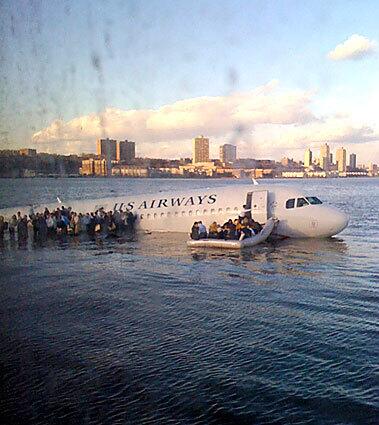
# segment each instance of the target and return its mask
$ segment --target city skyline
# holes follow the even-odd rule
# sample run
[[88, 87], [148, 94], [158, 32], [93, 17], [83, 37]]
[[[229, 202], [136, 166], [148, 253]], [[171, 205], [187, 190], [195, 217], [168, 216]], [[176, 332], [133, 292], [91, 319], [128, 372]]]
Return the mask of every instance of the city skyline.
[[[304, 167], [310, 167], [314, 165], [318, 166], [325, 171], [329, 171], [332, 166], [336, 166], [337, 171], [342, 172], [346, 172], [349, 167], [350, 171], [358, 169], [357, 154], [352, 152], [352, 153], [349, 152], [342, 146], [337, 147], [334, 155], [335, 161], [333, 161], [333, 154], [327, 142], [319, 146], [319, 155], [314, 155], [314, 151], [309, 148], [306, 149], [304, 153], [304, 162], [303, 160]], [[372, 164], [376, 165], [373, 161], [369, 161], [367, 165]]]
[[227, 144], [219, 145], [219, 159], [209, 157], [210, 140], [202, 135], [193, 139], [193, 153], [192, 158], [171, 159], [165, 158], [155, 159], [135, 156], [135, 143], [127, 140], [99, 139], [96, 142], [97, 155], [89, 154], [63, 156], [38, 152], [34, 149], [24, 148], [17, 150], [0, 150], [0, 173], [2, 177], [36, 177], [79, 176], [136, 177], [140, 178], [153, 177], [175, 177], [190, 178], [207, 177], [264, 178], [284, 178], [377, 177], [378, 173], [378, 165], [371, 162], [367, 165], [361, 163], [357, 166], [357, 156], [354, 152], [349, 154], [349, 164], [347, 164], [347, 150], [343, 147], [339, 147], [333, 155], [327, 142], [319, 146], [319, 156], [313, 156], [311, 149], [307, 148], [304, 154], [304, 162], [297, 162], [293, 158], [283, 157], [280, 162], [270, 159], [238, 158], [236, 145]]
[[36, 148], [40, 151], [68, 153], [94, 152], [92, 140], [109, 137], [121, 139], [126, 135], [137, 142], [142, 156], [178, 158], [191, 155], [191, 139], [197, 134], [206, 134], [214, 143], [210, 150], [210, 157], [217, 157], [217, 146], [225, 144], [236, 145], [241, 157], [272, 158], [291, 157], [302, 161], [306, 147], [313, 149], [326, 140], [333, 151], [342, 144], [348, 151], [356, 153], [362, 162], [379, 162], [379, 125], [375, 106], [379, 106], [378, 45], [379, 33], [376, 25], [379, 14], [375, 1], [364, 1], [357, 4], [309, 2], [291, 7], [286, 2], [238, 1], [221, 5], [210, 2], [180, 4], [169, 1], [154, 2], [156, 7], [136, 2], [121, 3], [47, 2], [25, 3], [22, 13], [14, 2], [4, 1], [1, 6], [1, 20], [4, 49], [1, 67], [4, 102], [1, 113], [0, 149]]
[[[327, 142], [318, 146], [319, 155], [315, 154], [313, 150], [309, 147], [304, 151], [303, 160], [294, 161], [294, 158], [282, 157], [278, 163], [289, 165], [301, 165], [305, 168], [316, 166], [325, 171], [331, 171], [332, 166], [336, 166], [337, 171], [345, 172], [350, 166], [350, 170], [361, 168], [372, 165], [378, 165], [371, 161], [365, 164], [357, 162], [357, 154], [348, 152], [343, 146], [337, 147], [334, 155], [335, 163], [333, 160], [333, 154]], [[188, 160], [195, 165], [209, 162], [218, 161], [225, 164], [237, 162], [241, 160], [262, 160], [258, 158], [245, 158], [237, 156], [237, 146], [229, 144], [218, 145], [218, 156], [211, 157], [209, 153], [212, 143], [206, 136], [200, 135], [192, 139], [192, 155], [186, 158], [182, 157], [181, 160]], [[106, 138], [106, 139], [96, 139], [96, 156], [100, 159], [126, 164], [132, 164], [137, 158], [142, 159], [150, 157], [136, 157], [136, 143], [132, 141]], [[14, 151], [23, 156], [36, 156], [38, 150], [29, 148], [21, 148]], [[91, 152], [83, 153], [78, 156], [94, 158]], [[161, 157], [156, 159], [160, 160], [175, 161], [175, 158], [169, 158]], [[265, 158], [270, 161], [276, 161], [270, 158]], [[38, 152], [38, 154], [45, 154], [42, 152]]]

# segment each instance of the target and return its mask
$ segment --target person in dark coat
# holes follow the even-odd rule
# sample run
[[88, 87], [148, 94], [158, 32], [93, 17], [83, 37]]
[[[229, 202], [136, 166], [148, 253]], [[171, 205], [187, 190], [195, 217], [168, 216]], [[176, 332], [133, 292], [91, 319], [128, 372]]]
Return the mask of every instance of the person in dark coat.
[[38, 234], [38, 238], [39, 242], [43, 243], [44, 242], [47, 240], [48, 229], [47, 225], [46, 220], [43, 215], [39, 214], [38, 213], [37, 222]]
[[199, 240], [200, 236], [199, 235], [199, 227], [198, 222], [195, 222], [192, 227], [190, 235], [191, 239], [195, 240]]
[[240, 238], [239, 240], [243, 240], [243, 239], [252, 237], [252, 231], [249, 227], [245, 226], [244, 225], [241, 229], [241, 233]]
[[135, 226], [136, 216], [130, 211], [128, 211], [126, 219], [127, 227], [127, 231], [132, 232], [134, 232], [135, 228]]
[[10, 221], [8, 226], [10, 238], [12, 240], [14, 240], [15, 236], [16, 228], [17, 230], [17, 225], [18, 221], [16, 215], [13, 215]]
[[20, 246], [22, 246], [26, 244], [28, 239], [28, 223], [27, 216], [25, 216], [19, 220], [17, 226], [18, 238], [18, 242]]
[[94, 213], [92, 212], [91, 212], [89, 220], [87, 225], [86, 226], [87, 233], [91, 236], [94, 236], [95, 232], [96, 222], [96, 217]]
[[38, 212], [37, 215], [33, 213], [32, 211], [30, 215], [29, 213], [29, 218], [30, 218], [33, 229], [33, 241], [36, 242], [38, 238], [38, 233], [37, 218]]
[[236, 227], [231, 218], [226, 223], [224, 223], [223, 228], [225, 231], [226, 235], [226, 239], [235, 239], [236, 231]]
[[8, 228], [8, 223], [5, 221], [3, 216], [0, 216], [0, 241], [3, 241], [5, 232]]
[[258, 234], [262, 229], [262, 225], [253, 219], [252, 218], [249, 224], [249, 227], [253, 230], [255, 234]]
[[121, 212], [117, 210], [113, 212], [113, 220], [115, 228], [114, 234], [115, 233], [118, 237], [121, 233], [121, 227], [122, 225]]

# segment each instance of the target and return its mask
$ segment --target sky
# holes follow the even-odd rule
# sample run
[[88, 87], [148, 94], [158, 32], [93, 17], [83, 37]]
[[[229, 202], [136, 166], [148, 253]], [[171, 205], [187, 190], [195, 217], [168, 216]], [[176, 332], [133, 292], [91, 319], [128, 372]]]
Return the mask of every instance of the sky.
[[311, 147], [317, 157], [321, 143], [328, 142], [333, 150], [341, 146], [358, 155], [358, 163], [379, 162], [379, 11], [377, 1], [319, 1], [191, 0], [51, 1], [1, 0], [0, 5], [0, 149], [35, 148], [39, 151], [62, 153], [95, 152], [97, 137], [134, 140], [138, 156], [177, 158], [191, 156], [192, 139], [201, 134], [210, 138], [211, 156], [217, 157], [219, 144], [236, 143], [240, 157], [270, 158], [279, 159], [284, 156], [302, 159], [306, 148]]

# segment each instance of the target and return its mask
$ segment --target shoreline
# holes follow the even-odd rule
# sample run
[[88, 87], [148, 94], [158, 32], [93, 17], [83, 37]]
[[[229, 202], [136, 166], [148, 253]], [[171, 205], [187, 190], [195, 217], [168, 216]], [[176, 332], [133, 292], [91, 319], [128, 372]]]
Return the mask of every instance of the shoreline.
[[[151, 179], [158, 180], [162, 179], [171, 180], [202, 180], [200, 179], [209, 180], [254, 180], [249, 177], [243, 177], [241, 178], [229, 176], [190, 176], [163, 176], [105, 176], [101, 175], [95, 176], [71, 175], [40, 175], [38, 176], [1, 176], [0, 180], [23, 180], [27, 179], [31, 180], [36, 179], [85, 179], [91, 180], [106, 179], [112, 180], [123, 179], [144, 180]], [[347, 179], [378, 178], [379, 175], [374, 176], [368, 175], [353, 175], [351, 176], [323, 176], [325, 177], [317, 176], [295, 177], [273, 177], [255, 178], [253, 179], [259, 181], [276, 180], [319, 180], [342, 179]]]

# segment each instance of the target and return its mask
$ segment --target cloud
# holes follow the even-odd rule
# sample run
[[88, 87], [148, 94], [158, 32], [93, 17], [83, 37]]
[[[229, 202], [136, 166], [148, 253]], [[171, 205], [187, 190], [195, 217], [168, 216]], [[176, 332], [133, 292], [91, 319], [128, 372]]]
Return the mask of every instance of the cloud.
[[[270, 157], [290, 156], [298, 159], [302, 159], [304, 150], [309, 147], [314, 148], [316, 153], [321, 144], [327, 142], [334, 151], [339, 146], [344, 146], [349, 149], [350, 153], [358, 151], [369, 157], [375, 152], [378, 153], [379, 141], [379, 132], [372, 128], [366, 125], [353, 125], [350, 117], [342, 116], [341, 118], [338, 114], [322, 120], [310, 122], [303, 125], [271, 126], [260, 126], [255, 129], [254, 134], [254, 139], [252, 144], [258, 148], [257, 154], [260, 156], [264, 155]], [[373, 149], [364, 151], [361, 147], [361, 144]]]
[[289, 124], [293, 123], [302, 124], [315, 119], [309, 108], [311, 100], [311, 93], [297, 90], [282, 90], [277, 81], [272, 81], [267, 84], [246, 92], [235, 93], [225, 96], [207, 96], [182, 100], [163, 106], [159, 109], [125, 110], [114, 108], [108, 108], [100, 114], [92, 114], [76, 118], [66, 122], [62, 120], [56, 120], [49, 126], [35, 133], [32, 138], [33, 144], [51, 148], [73, 147], [74, 142], [77, 147], [76, 152], [82, 152], [91, 142], [94, 150], [96, 138], [101, 137], [136, 140], [139, 154], [150, 155], [157, 143], [163, 143], [176, 156], [181, 156], [180, 148], [176, 142], [191, 139], [199, 134], [205, 134], [211, 137], [220, 137], [232, 132], [237, 135], [251, 131], [257, 124]]
[[305, 147], [316, 146], [327, 141], [333, 147], [343, 145], [359, 151], [370, 157], [370, 150], [365, 151], [357, 146], [364, 146], [376, 153], [379, 140], [379, 131], [360, 120], [353, 121], [352, 117], [345, 110], [342, 115], [338, 109], [323, 117], [316, 117], [311, 108], [315, 93], [296, 90], [283, 90], [275, 80], [267, 84], [245, 92], [234, 93], [226, 96], [207, 96], [182, 100], [156, 109], [126, 110], [115, 108], [108, 108], [100, 114], [91, 114], [67, 121], [57, 120], [33, 135], [33, 144], [40, 151], [70, 153], [95, 152], [97, 137], [108, 137], [120, 140], [127, 139], [136, 141], [137, 156], [176, 158], [191, 156], [192, 138], [200, 134], [210, 137], [212, 158], [218, 157], [218, 145], [225, 143], [237, 144], [239, 157], [278, 158], [289, 155], [301, 160]]
[[357, 34], [352, 34], [348, 39], [343, 42], [339, 44], [331, 51], [327, 55], [329, 59], [336, 61], [353, 59], [354, 60], [358, 60], [370, 55], [374, 53], [376, 49], [376, 42], [365, 37]]

